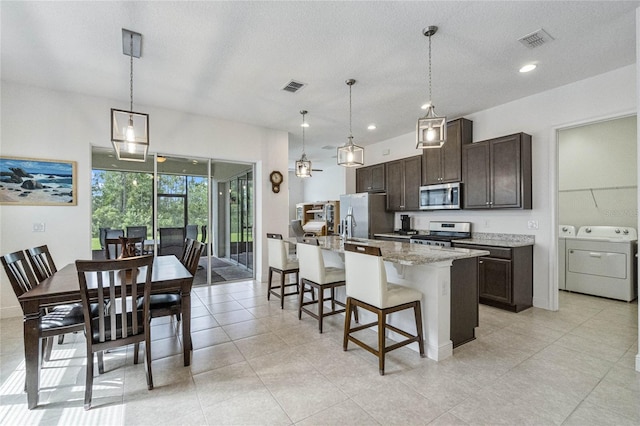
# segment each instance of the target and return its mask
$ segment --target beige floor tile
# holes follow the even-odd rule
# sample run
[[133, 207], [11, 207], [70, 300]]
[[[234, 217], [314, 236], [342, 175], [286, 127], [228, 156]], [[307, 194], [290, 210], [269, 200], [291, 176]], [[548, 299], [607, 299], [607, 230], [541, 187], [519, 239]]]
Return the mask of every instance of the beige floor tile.
[[268, 325], [264, 323], [261, 319], [255, 319], [234, 324], [224, 325], [222, 328], [227, 335], [233, 340], [237, 340], [261, 334], [269, 333], [271, 331]]
[[264, 355], [280, 351], [288, 346], [283, 340], [273, 333], [271, 331], [270, 333], [262, 334], [234, 341], [234, 342], [238, 349], [246, 359], [252, 359]]
[[585, 401], [579, 405], [563, 424], [567, 426], [633, 426], [637, 426], [638, 422], [628, 418], [612, 410], [606, 409]]
[[263, 383], [258, 376], [247, 362], [241, 362], [220, 368], [200, 374], [193, 375], [193, 378], [202, 407], [208, 407], [220, 403], [249, 392], [262, 389], [266, 389]]
[[637, 423], [640, 423], [640, 392], [606, 381], [602, 381], [597, 386], [587, 397], [585, 401], [600, 407], [614, 411], [620, 415], [624, 416]]
[[239, 394], [227, 401], [209, 406], [204, 409], [205, 417], [209, 424], [236, 425], [256, 425], [260, 424], [277, 425], [290, 425], [292, 421], [269, 391], [262, 389], [257, 390], [253, 389]]
[[606, 374], [613, 365], [613, 362], [598, 358], [590, 354], [581, 352], [578, 350], [567, 348], [554, 343], [533, 356], [532, 358], [557, 365], [566, 367], [583, 373], [592, 375], [601, 379]]
[[191, 333], [192, 341], [194, 349], [201, 349], [205, 347], [212, 346], [223, 343], [232, 341], [229, 337], [221, 327], [215, 327]]
[[233, 342], [229, 342], [193, 351], [191, 366], [191, 370], [193, 374], [198, 374], [218, 368], [245, 361], [245, 359]]
[[215, 314], [214, 313], [214, 317], [220, 325], [227, 325], [236, 323], [256, 319], [251, 313], [243, 309]]
[[301, 426], [324, 425], [328, 426], [330, 425], [341, 426], [347, 423], [350, 425], [372, 425], [378, 423], [359, 406], [351, 400], [347, 400], [324, 410], [303, 420], [296, 423], [296, 425]]

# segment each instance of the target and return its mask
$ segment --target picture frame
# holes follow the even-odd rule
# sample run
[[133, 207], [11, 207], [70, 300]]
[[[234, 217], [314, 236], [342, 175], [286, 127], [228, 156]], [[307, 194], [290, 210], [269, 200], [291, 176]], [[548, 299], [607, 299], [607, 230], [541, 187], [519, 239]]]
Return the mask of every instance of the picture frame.
[[73, 161], [27, 158], [6, 156], [0, 156], [0, 205], [60, 206], [77, 206], [77, 163]]

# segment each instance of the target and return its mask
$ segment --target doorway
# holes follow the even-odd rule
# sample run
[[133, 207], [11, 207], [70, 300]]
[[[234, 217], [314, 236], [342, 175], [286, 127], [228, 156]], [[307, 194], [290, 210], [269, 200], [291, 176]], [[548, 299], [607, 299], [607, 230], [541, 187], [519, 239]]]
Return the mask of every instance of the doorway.
[[[603, 225], [638, 228], [637, 187], [637, 118], [635, 114], [557, 129], [557, 156], [556, 215], [558, 228], [570, 226], [574, 226], [577, 231], [581, 226]], [[556, 274], [558, 285], [556, 292], [555, 306], [561, 308], [559, 301], [563, 286], [562, 280], [566, 275], [562, 269], [567, 263], [567, 254], [561, 240], [557, 240]], [[556, 235], [561, 237], [562, 229], [558, 229]]]
[[[157, 254], [162, 254], [162, 235], [170, 235], [170, 231], [177, 231], [185, 237], [203, 242], [207, 246], [194, 279], [194, 284], [208, 284], [254, 278], [253, 233], [254, 201], [253, 164], [232, 163], [200, 158], [150, 155], [145, 162], [118, 161], [112, 149], [92, 147], [92, 246], [95, 258], [100, 258], [104, 251], [101, 236], [109, 229], [126, 237], [128, 228], [146, 228], [145, 247]], [[227, 197], [215, 197], [214, 191], [222, 186], [229, 189]]]

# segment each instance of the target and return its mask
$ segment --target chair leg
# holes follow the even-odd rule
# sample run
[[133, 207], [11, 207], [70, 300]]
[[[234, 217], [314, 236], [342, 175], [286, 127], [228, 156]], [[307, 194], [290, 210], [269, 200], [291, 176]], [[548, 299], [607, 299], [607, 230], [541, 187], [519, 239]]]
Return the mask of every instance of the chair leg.
[[319, 327], [319, 333], [323, 333], [323, 325], [324, 297], [324, 290], [321, 286], [318, 289], [318, 305]]
[[91, 352], [91, 348], [87, 347], [87, 352], [86, 378], [85, 388], [84, 409], [88, 411], [91, 407], [92, 394], [93, 374], [93, 353]]
[[350, 332], [351, 312], [352, 306], [350, 297], [347, 297], [345, 309], [345, 319], [343, 337], [343, 351], [347, 351], [348, 339]]
[[414, 312], [416, 321], [416, 325], [418, 337], [418, 342], [419, 346], [420, 356], [424, 358], [425, 356], [424, 349], [423, 330], [423, 326], [421, 312], [421, 305], [418, 300], [414, 305]]
[[280, 271], [280, 300], [281, 308], [282, 310], [284, 306], [285, 288], [285, 275], [284, 271]]
[[298, 312], [298, 319], [301, 320], [302, 313], [302, 309], [304, 298], [305, 288], [305, 284], [303, 279], [302, 279], [298, 282], [300, 282], [299, 301]]
[[148, 338], [145, 343], [145, 362], [147, 373], [147, 382], [148, 390], [152, 390], [153, 388], [153, 383], [151, 363], [152, 362], [151, 357], [150, 338]]
[[353, 306], [354, 317], [355, 319], [355, 323], [359, 323], [358, 311], [357, 306]]
[[267, 298], [268, 302], [270, 300], [271, 292], [271, 287], [273, 272], [273, 270], [270, 266], [268, 276], [268, 287]]
[[44, 360], [46, 361], [50, 361], [50, 359], [52, 351], [53, 341], [53, 337], [48, 337], [46, 338], [45, 339]]
[[104, 364], [104, 353], [103, 351], [99, 351], [97, 354], [98, 364], [98, 368], [99, 374], [103, 374], [105, 373]]
[[58, 344], [61, 345], [64, 343], [64, 336], [65, 336], [64, 334], [60, 334], [58, 337]]
[[331, 288], [331, 303], [332, 311], [335, 311], [335, 288]]
[[385, 359], [385, 341], [386, 315], [383, 311], [378, 311], [378, 347], [379, 367], [379, 371], [380, 375], [384, 375]]
[[138, 364], [139, 360], [139, 348], [140, 344], [139, 343], [135, 343], [134, 346], [134, 364]]

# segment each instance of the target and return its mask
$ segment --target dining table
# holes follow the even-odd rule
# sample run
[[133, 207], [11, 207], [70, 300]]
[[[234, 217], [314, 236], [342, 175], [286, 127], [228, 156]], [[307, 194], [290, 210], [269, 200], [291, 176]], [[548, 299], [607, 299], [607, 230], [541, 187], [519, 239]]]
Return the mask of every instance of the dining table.
[[[31, 290], [21, 295], [18, 299], [22, 306], [24, 314], [24, 343], [25, 357], [26, 387], [29, 409], [34, 409], [38, 404], [39, 388], [39, 378], [41, 359], [40, 323], [44, 308], [64, 304], [81, 303], [80, 287], [75, 262], [63, 267]], [[174, 292], [181, 292], [183, 350], [184, 354], [184, 366], [189, 366], [191, 362], [191, 302], [190, 295], [193, 279], [192, 275], [180, 261], [173, 255], [155, 257], [153, 264], [151, 294]], [[97, 289], [90, 290], [90, 297], [97, 299]]]

